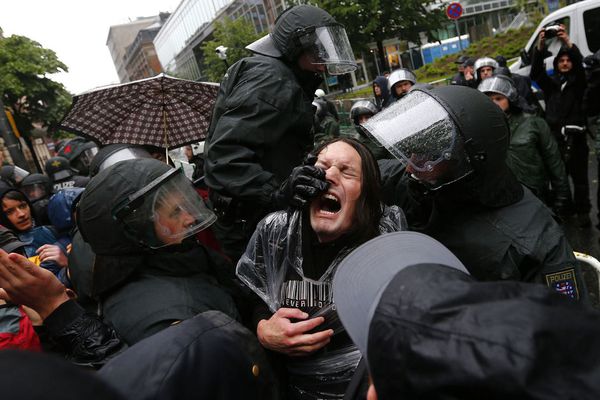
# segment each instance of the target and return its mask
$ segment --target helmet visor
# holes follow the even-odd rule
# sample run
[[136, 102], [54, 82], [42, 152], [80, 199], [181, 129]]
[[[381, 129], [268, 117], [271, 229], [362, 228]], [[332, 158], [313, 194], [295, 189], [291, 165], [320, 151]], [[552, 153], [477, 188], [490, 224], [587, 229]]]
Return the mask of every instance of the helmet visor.
[[129, 197], [127, 203], [118, 208], [115, 212], [115, 217], [123, 223], [126, 231], [137, 241], [150, 248], [159, 248], [169, 245], [181, 243], [184, 239], [211, 225], [216, 219], [216, 215], [205, 206], [203, 201], [180, 169], [174, 169], [167, 172]]
[[456, 180], [466, 175], [472, 171], [464, 146], [463, 140], [454, 122], [446, 110], [435, 98], [423, 91], [417, 90], [411, 92], [404, 97], [373, 117], [363, 124], [370, 135], [393, 155], [408, 164], [414, 177], [427, 183], [432, 187], [438, 187]]
[[86, 167], [89, 167], [93, 158], [98, 152], [98, 147], [92, 147], [83, 151], [78, 158], [79, 162]]
[[19, 184], [25, 177], [29, 175], [29, 172], [15, 165], [13, 169], [13, 178], [16, 184]]
[[50, 193], [47, 191], [47, 186], [41, 183], [32, 184], [21, 186], [21, 190], [30, 201], [33, 202], [43, 198], [48, 197]]
[[478, 90], [484, 93], [497, 93], [505, 96], [511, 101], [515, 101], [517, 97], [517, 92], [514, 86], [506, 79], [501, 78], [497, 77], [491, 77], [484, 80], [478, 85]]
[[[312, 64], [326, 64], [329, 75], [340, 75], [354, 71], [357, 67], [349, 40], [345, 30], [342, 25], [328, 25], [330, 26], [317, 27], [315, 30], [314, 43], [312, 43], [315, 59]], [[314, 36], [310, 35], [311, 39]]]

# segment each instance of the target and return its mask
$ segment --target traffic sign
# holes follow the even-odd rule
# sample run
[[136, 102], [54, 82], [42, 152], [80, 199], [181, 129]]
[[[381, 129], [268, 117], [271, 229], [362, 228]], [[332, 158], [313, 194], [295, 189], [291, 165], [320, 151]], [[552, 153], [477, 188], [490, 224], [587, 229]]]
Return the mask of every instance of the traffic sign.
[[453, 2], [448, 5], [446, 10], [446, 14], [448, 18], [453, 19], [458, 19], [462, 16], [463, 10], [463, 8], [460, 3], [456, 2]]

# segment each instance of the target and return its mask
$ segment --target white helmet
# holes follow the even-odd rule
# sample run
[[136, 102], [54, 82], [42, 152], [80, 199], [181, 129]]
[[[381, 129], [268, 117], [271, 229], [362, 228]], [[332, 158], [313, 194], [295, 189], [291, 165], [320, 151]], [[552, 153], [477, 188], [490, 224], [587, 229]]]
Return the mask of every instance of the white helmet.
[[478, 87], [478, 90], [486, 94], [491, 93], [495, 93], [500, 94], [504, 96], [512, 103], [517, 102], [518, 98], [518, 93], [513, 81], [508, 77], [501, 75], [497, 75], [486, 79], [481, 82]]
[[394, 90], [394, 86], [398, 83], [404, 81], [409, 81], [413, 85], [415, 85], [417, 80], [415, 74], [407, 69], [401, 68], [395, 70], [389, 75], [388, 80], [388, 85], [391, 95], [395, 98], [399, 97]]
[[320, 98], [325, 96], [325, 92], [321, 89], [317, 89], [314, 94], [314, 95], [316, 98]]
[[484, 57], [477, 59], [474, 65], [475, 74], [476, 79], [480, 79], [479, 76], [479, 69], [486, 66], [492, 67], [495, 71], [498, 67], [498, 65], [497, 61], [492, 58], [488, 57]]

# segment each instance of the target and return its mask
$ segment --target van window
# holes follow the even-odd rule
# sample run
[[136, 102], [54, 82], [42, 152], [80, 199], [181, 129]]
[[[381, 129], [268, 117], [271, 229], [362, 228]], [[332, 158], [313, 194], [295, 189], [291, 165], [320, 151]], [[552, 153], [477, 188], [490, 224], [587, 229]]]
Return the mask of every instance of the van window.
[[586, 37], [588, 47], [593, 54], [600, 49], [600, 8], [596, 8], [594, 9], [588, 10], [583, 13], [583, 17]]

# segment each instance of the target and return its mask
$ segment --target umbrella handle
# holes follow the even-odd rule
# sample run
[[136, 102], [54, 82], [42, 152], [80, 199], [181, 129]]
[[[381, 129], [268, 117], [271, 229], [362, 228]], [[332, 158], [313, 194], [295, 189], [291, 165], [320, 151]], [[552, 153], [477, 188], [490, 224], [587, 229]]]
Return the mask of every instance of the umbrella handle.
[[165, 159], [167, 164], [169, 164], [169, 160], [168, 149], [169, 148], [168, 143], [167, 125], [167, 121], [166, 112], [164, 108], [164, 103], [163, 105], [163, 131], [164, 135], [165, 153]]

